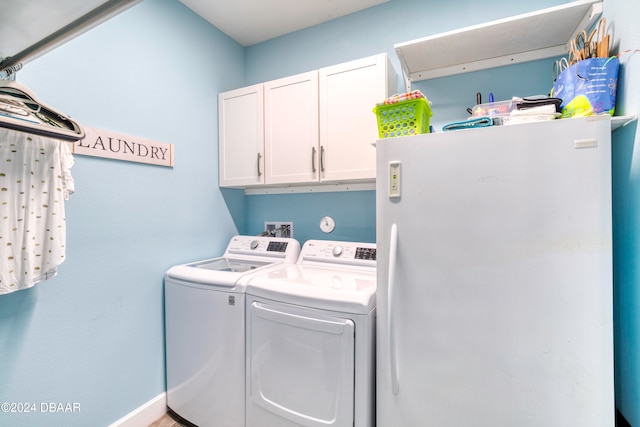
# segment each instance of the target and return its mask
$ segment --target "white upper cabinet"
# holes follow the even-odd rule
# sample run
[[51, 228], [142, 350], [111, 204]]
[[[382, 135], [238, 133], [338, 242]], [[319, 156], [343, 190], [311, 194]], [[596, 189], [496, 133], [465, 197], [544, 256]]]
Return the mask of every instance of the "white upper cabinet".
[[219, 94], [219, 186], [224, 187], [240, 187], [264, 184], [264, 155], [263, 84], [259, 84]]
[[264, 112], [265, 122], [265, 184], [308, 183], [318, 181], [318, 71], [302, 74], [264, 83], [265, 96], [264, 100], [265, 106]]
[[375, 149], [371, 143], [378, 139], [376, 117], [372, 110], [377, 103], [382, 101], [397, 88], [397, 76], [390, 65], [386, 53], [365, 58], [220, 94], [220, 139], [220, 186], [248, 188], [336, 183], [371, 182], [375, 181]]
[[397, 84], [397, 76], [390, 65], [386, 53], [326, 68], [319, 69], [320, 109], [320, 120], [321, 180], [330, 182], [337, 181], [375, 180], [375, 171], [376, 155], [375, 148], [371, 143], [378, 139], [377, 122], [373, 109], [375, 105], [389, 96], [390, 91], [395, 92]]

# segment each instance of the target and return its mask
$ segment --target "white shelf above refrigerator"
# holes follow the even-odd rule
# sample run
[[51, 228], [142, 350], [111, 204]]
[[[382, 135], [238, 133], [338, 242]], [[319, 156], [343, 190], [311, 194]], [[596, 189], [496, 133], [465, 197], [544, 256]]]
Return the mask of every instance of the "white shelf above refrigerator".
[[469, 72], [563, 55], [568, 52], [570, 41], [582, 30], [591, 28], [602, 14], [603, 7], [601, 1], [593, 0], [579, 0], [558, 6], [439, 34], [395, 45], [395, 50], [400, 60], [408, 88], [412, 82]]

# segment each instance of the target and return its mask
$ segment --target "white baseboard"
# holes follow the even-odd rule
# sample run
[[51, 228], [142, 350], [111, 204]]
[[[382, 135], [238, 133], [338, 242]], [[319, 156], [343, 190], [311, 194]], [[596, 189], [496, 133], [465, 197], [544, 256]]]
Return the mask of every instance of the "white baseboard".
[[147, 427], [155, 421], [162, 417], [167, 411], [167, 405], [166, 392], [164, 392], [144, 404], [110, 425], [109, 427]]

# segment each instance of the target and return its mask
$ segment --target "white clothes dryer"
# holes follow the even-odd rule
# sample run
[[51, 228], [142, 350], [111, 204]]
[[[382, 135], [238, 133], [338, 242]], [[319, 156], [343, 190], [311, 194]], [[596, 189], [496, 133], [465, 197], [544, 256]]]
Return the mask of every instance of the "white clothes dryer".
[[375, 333], [376, 251], [375, 244], [312, 240], [304, 243], [297, 264], [268, 268], [257, 274], [244, 277], [239, 281], [246, 283], [246, 352], [246, 427], [291, 427], [296, 426], [319, 427], [371, 427], [375, 421]]
[[230, 241], [223, 255], [219, 257], [173, 267], [165, 273], [165, 305], [167, 404], [169, 408], [188, 421], [201, 427], [245, 427], [245, 301], [244, 286], [236, 283], [243, 276], [275, 264], [296, 262], [300, 249], [299, 243], [295, 239], [248, 236], [235, 236]]

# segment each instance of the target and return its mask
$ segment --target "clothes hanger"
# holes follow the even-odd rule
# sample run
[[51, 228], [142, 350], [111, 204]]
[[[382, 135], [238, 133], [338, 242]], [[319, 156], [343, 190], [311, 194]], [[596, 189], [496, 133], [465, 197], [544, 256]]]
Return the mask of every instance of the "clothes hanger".
[[78, 123], [66, 115], [39, 101], [33, 92], [24, 86], [12, 80], [0, 80], [0, 127], [12, 129], [29, 133], [70, 141], [75, 141], [83, 139], [85, 135], [84, 131]]

